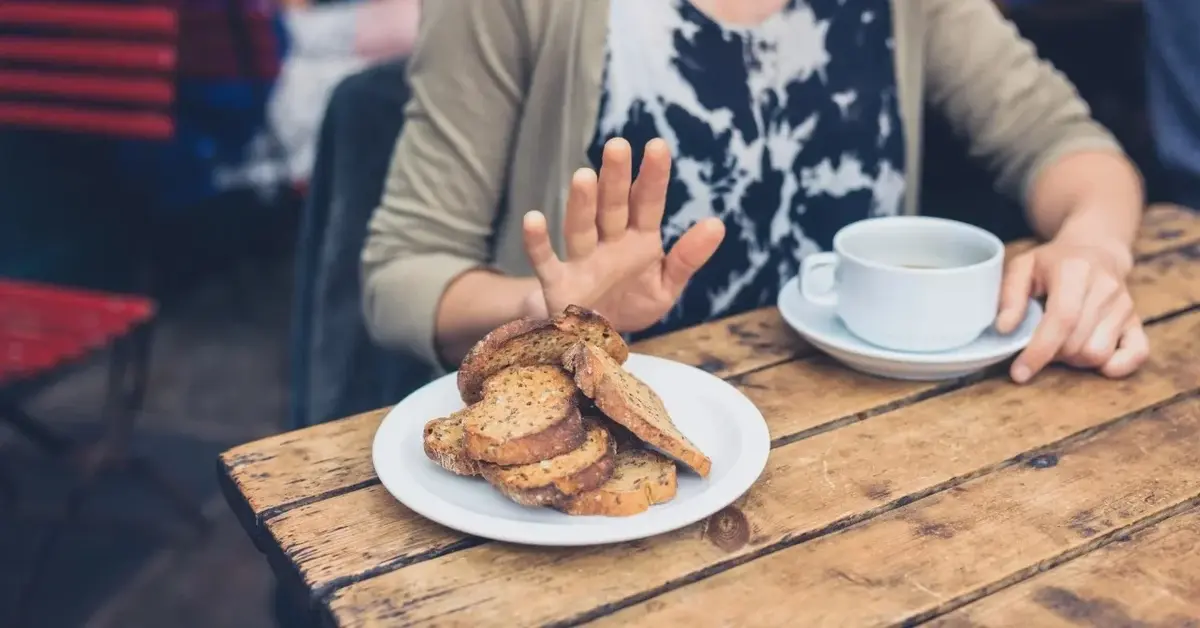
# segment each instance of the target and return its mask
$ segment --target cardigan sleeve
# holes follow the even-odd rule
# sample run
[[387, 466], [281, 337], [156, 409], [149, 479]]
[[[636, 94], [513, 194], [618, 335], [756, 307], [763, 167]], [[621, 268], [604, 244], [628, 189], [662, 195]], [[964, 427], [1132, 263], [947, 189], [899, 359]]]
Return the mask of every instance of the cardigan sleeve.
[[519, 0], [441, 0], [423, 3], [420, 30], [408, 68], [411, 97], [405, 109], [406, 123], [396, 143], [381, 202], [371, 218], [362, 258], [363, 311], [368, 331], [377, 343], [415, 355], [431, 365], [439, 365], [435, 341], [436, 312], [444, 290], [460, 273], [489, 264], [491, 235], [502, 194], [518, 116], [523, 104], [528, 76], [529, 43]]
[[1113, 136], [1092, 118], [1089, 108], [1066, 77], [1037, 55], [1033, 45], [1022, 37], [990, 0], [917, 0], [925, 13], [925, 88], [929, 102], [941, 110], [957, 133], [966, 139], [971, 155], [981, 159], [996, 174], [997, 188], [1025, 202], [1038, 176], [1051, 163], [1068, 153], [1087, 150], [1123, 151]]

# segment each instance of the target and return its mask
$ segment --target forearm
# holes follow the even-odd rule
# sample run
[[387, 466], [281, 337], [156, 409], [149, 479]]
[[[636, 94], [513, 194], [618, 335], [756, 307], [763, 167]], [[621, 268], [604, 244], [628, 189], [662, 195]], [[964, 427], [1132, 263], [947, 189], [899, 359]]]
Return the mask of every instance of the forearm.
[[1038, 176], [1028, 198], [1028, 215], [1034, 231], [1044, 239], [1066, 238], [1121, 246], [1126, 252], [1131, 248], [1139, 228], [1144, 201], [1142, 182], [1138, 173], [1129, 161], [1119, 153], [1104, 151], [1090, 151], [1066, 155], [1049, 166]]
[[536, 278], [516, 278], [477, 268], [462, 274], [447, 287], [439, 303], [436, 319], [436, 340], [439, 356], [445, 364], [457, 364], [474, 344], [491, 330], [507, 322], [533, 314], [530, 295], [540, 289]]

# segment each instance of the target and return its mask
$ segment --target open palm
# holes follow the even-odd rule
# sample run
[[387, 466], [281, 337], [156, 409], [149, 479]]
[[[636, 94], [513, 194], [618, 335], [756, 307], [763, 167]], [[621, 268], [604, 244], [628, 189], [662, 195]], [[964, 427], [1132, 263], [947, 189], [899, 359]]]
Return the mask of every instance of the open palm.
[[621, 332], [641, 331], [659, 321], [673, 307], [692, 276], [713, 255], [724, 236], [723, 222], [713, 217], [694, 224], [666, 254], [662, 248], [661, 229], [671, 165], [668, 145], [658, 138], [647, 144], [637, 180], [632, 181], [632, 150], [624, 139], [613, 139], [605, 145], [599, 177], [589, 169], [580, 169], [572, 179], [565, 220], [566, 260], [559, 259], [552, 248], [545, 216], [533, 211], [524, 217], [524, 235], [527, 252], [542, 287], [540, 297], [546, 313], [558, 312], [570, 304], [592, 308], [606, 317]]

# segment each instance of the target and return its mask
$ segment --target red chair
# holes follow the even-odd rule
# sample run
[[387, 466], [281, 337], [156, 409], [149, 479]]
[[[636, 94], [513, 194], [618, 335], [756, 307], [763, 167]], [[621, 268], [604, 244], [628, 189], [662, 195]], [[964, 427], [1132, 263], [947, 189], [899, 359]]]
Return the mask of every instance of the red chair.
[[[71, 462], [78, 478], [68, 496], [61, 516], [47, 529], [35, 548], [34, 566], [18, 597], [15, 621], [6, 625], [28, 625], [28, 603], [61, 533], [71, 523], [96, 480], [107, 472], [128, 472], [150, 485], [202, 532], [208, 525], [198, 506], [144, 459], [128, 451], [132, 430], [144, 398], [156, 304], [149, 296], [104, 294], [70, 288], [0, 279], [0, 421], [6, 422], [45, 452]], [[173, 137], [179, 33], [179, 9], [173, 2], [152, 4], [106, 0], [66, 2], [51, 0], [0, 0], [0, 127], [83, 134], [113, 138], [162, 141]], [[103, 432], [96, 441], [77, 442], [41, 423], [22, 409], [24, 396], [65, 368], [102, 349], [110, 350], [109, 379], [101, 417]]]
[[178, 9], [172, 5], [148, 5], [114, 2], [62, 2], [42, 0], [4, 0], [0, 5], [0, 90], [0, 125], [163, 141], [175, 132], [170, 109], [174, 102], [179, 28]]

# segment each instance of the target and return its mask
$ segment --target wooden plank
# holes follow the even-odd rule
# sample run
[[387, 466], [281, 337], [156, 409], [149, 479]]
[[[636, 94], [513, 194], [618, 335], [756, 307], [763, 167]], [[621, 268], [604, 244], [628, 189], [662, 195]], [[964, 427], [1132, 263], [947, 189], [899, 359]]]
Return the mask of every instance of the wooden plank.
[[[1139, 373], [1120, 382], [1054, 368], [1025, 387], [994, 379], [774, 449], [763, 475], [747, 495], [709, 520], [674, 533], [632, 543], [597, 548], [548, 550], [489, 543], [373, 577], [336, 591], [327, 604], [337, 622], [350, 626], [403, 618], [407, 623], [480, 622], [495, 614], [522, 625], [577, 621], [595, 612], [608, 612], [767, 552], [774, 552], [814, 536], [825, 534], [1003, 467], [1025, 451], [1070, 438], [1200, 387], [1200, 310], [1150, 327], [1149, 334], [1157, 352]], [[369, 530], [363, 531], [364, 543], [375, 541]], [[814, 374], [827, 367], [814, 363]]]
[[1139, 263], [1128, 279], [1138, 312], [1145, 318], [1152, 318], [1159, 312], [1174, 312], [1190, 304], [1200, 303], [1200, 242], [1178, 250], [1158, 255]]
[[651, 354], [695, 366], [720, 377], [726, 378], [778, 364], [813, 353], [813, 348], [800, 338], [783, 320], [776, 308], [770, 307], [751, 311], [708, 324], [682, 330], [637, 343], [631, 348], [637, 352]]
[[1134, 251], [1139, 258], [1158, 254], [1170, 250], [1200, 242], [1200, 213], [1180, 206], [1165, 204], [1160, 204], [1149, 207], [1144, 217], [1142, 229], [1135, 244]]
[[1200, 626], [1200, 510], [1194, 509], [1009, 588], [992, 595], [932, 622], [934, 628], [974, 628], [1015, 626], [1074, 627], [1082, 625], [1143, 627], [1160, 626]]
[[[462, 547], [464, 538], [421, 517], [399, 505], [381, 486], [348, 493], [278, 516], [267, 524], [272, 539], [294, 566], [303, 582], [319, 596], [330, 590]], [[775, 444], [785, 444], [827, 428], [852, 423], [959, 386], [959, 383], [939, 384], [876, 379], [835, 365], [825, 357], [790, 362], [733, 380], [763, 412]], [[1142, 314], [1153, 317], [1180, 310], [1200, 301], [1193, 278], [1200, 266], [1181, 256], [1157, 258], [1138, 267], [1135, 276], [1143, 280], [1134, 284]]]
[[318, 598], [333, 590], [373, 576], [481, 543], [415, 514], [391, 496], [381, 484], [368, 488], [343, 494], [285, 512], [267, 521], [265, 525], [275, 548], [280, 549], [292, 568], [292, 578], [298, 577], [312, 596]]
[[[935, 391], [931, 386], [897, 384], [829, 368], [819, 369], [817, 378], [809, 379], [811, 368], [796, 365], [778, 373], [746, 374], [786, 359], [788, 355], [806, 356], [812, 351], [789, 329], [773, 308], [766, 308], [638, 344], [636, 350], [676, 359], [728, 377], [746, 375], [738, 382], [746, 393], [768, 413], [796, 417], [795, 426], [771, 426], [774, 437], [788, 436], [848, 415]], [[376, 481], [369, 459], [369, 444], [386, 409], [266, 439], [235, 448], [221, 457], [226, 468], [230, 458], [262, 460], [225, 479], [236, 502], [245, 501], [251, 511], [243, 516], [244, 521], [260, 521], [298, 503], [372, 484]], [[1196, 303], [1197, 250], [1193, 248], [1144, 262], [1135, 269], [1130, 281], [1141, 313], [1150, 317], [1162, 315]], [[1200, 221], [1170, 207], [1149, 211], [1139, 246], [1148, 251], [1164, 240], [1177, 247], [1193, 240], [1200, 241]], [[787, 404], [802, 401], [807, 412], [799, 413], [777, 401], [785, 382], [798, 380], [807, 391], [816, 390], [827, 405], [814, 407], [810, 397], [787, 396]], [[312, 459], [323, 461], [319, 471], [296, 462]], [[861, 394], [862, 403], [852, 403]]]
[[[790, 625], [819, 626], [911, 624], [980, 597], [1113, 541], [1118, 532], [1141, 528], [1200, 503], [1200, 398], [1194, 397], [1103, 431], [1091, 438], [904, 507], [839, 533], [756, 560], [605, 618], [599, 625], [686, 625], [691, 621], [714, 625]], [[1017, 622], [1008, 626], [1046, 626], [1046, 622]]]
[[254, 520], [260, 520], [282, 505], [299, 503], [310, 498], [346, 490], [376, 481], [369, 453], [374, 433], [387, 410], [381, 409], [337, 421], [274, 436], [228, 450], [220, 456], [221, 472], [236, 488]]

